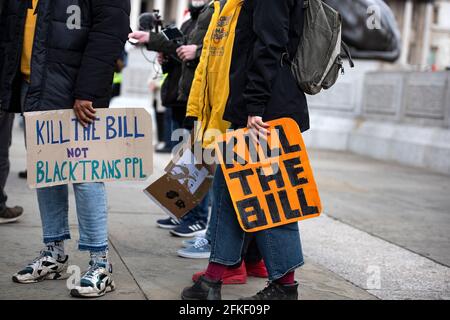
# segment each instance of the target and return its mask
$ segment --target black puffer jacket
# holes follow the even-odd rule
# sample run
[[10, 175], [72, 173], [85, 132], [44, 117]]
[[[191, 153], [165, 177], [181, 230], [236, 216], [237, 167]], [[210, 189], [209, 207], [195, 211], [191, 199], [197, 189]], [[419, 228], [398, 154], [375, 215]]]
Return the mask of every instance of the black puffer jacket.
[[299, 125], [302, 131], [309, 129], [309, 119], [307, 103], [305, 95], [299, 88], [287, 63], [282, 62], [283, 55], [287, 52], [292, 57], [295, 53], [301, 38], [301, 31], [303, 27], [303, 0], [245, 0], [238, 21], [230, 71], [230, 94], [224, 114], [224, 119], [239, 127], [246, 126], [248, 116], [262, 116], [265, 121], [286, 117], [293, 118]]
[[[130, 0], [40, 0], [37, 9], [37, 20], [31, 66], [32, 71], [29, 90], [24, 105], [24, 112], [72, 108], [75, 99], [92, 100], [95, 107], [108, 107], [115, 61], [121, 55], [129, 30]], [[22, 78], [20, 71], [20, 61], [26, 12], [29, 1], [15, 0], [4, 0], [4, 6], [0, 22], [0, 102], [2, 110], [10, 112], [20, 112], [20, 85]], [[81, 28], [68, 29], [67, 22], [75, 11], [68, 10], [70, 6], [76, 6], [81, 9]]]

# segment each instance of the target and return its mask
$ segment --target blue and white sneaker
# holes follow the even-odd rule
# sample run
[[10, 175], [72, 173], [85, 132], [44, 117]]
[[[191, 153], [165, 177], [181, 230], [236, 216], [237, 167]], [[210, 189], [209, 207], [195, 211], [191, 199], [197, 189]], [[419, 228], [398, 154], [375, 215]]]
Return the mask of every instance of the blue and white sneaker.
[[206, 233], [207, 226], [204, 222], [198, 221], [199, 222], [189, 223], [183, 222], [177, 227], [171, 230], [170, 231], [171, 234], [175, 236], [182, 237], [192, 237], [196, 236], [203, 235]]
[[112, 278], [112, 265], [99, 262], [90, 261], [90, 267], [82, 277], [78, 286], [73, 287], [70, 291], [70, 294], [74, 297], [86, 298], [90, 298], [101, 297], [107, 293], [115, 290], [115, 284]]
[[67, 273], [68, 263], [68, 255], [62, 257], [57, 255], [58, 259], [52, 254], [51, 247], [48, 247], [40, 252], [40, 256], [35, 259], [23, 269], [13, 275], [12, 280], [17, 283], [27, 284], [34, 283], [46, 280], [60, 280], [68, 278], [71, 274]]
[[165, 229], [173, 229], [179, 226], [180, 224], [179, 222], [172, 218], [166, 218], [168, 219], [163, 219], [157, 220], [157, 223], [158, 227]]
[[208, 240], [204, 238], [200, 237], [198, 237], [195, 242], [193, 246], [182, 249], [177, 252], [180, 257], [192, 259], [207, 259], [210, 257], [211, 251], [211, 245], [210, 245]]
[[199, 237], [198, 237], [191, 239], [184, 240], [182, 241], [182, 245], [185, 249], [186, 248], [192, 247], [199, 238], [204, 238], [201, 236]]

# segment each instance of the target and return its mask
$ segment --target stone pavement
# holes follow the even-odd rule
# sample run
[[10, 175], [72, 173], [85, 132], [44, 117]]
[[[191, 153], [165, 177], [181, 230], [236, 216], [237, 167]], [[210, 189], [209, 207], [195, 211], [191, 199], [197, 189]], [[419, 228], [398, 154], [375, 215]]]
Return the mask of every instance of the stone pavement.
[[[300, 284], [300, 299], [450, 299], [450, 196], [450, 177], [418, 169], [380, 162], [349, 154], [324, 151], [312, 151], [311, 156], [325, 210], [323, 217], [300, 223], [306, 263], [296, 274]], [[155, 220], [164, 216], [163, 211], [141, 192], [148, 183], [120, 183], [108, 184], [110, 219], [109, 223], [111, 254], [118, 289], [102, 299], [178, 299], [181, 289], [190, 284], [191, 274], [206, 267], [207, 260], [189, 260], [176, 257], [176, 250], [180, 247], [181, 239], [170, 236], [165, 230], [156, 228]], [[11, 205], [17, 204], [24, 205], [25, 213], [20, 223], [0, 226], [0, 299], [70, 299], [65, 281], [51, 281], [30, 285], [19, 285], [11, 282], [11, 275], [36, 255], [41, 246], [40, 222], [35, 193], [17, 178], [17, 172], [25, 168], [25, 152], [20, 130], [15, 127], [14, 142], [11, 151], [12, 168], [7, 187]], [[72, 265], [85, 269], [88, 254], [76, 251], [77, 228], [72, 196], [70, 218], [73, 239], [67, 245]], [[233, 299], [254, 293], [266, 285], [264, 280], [250, 278], [246, 286], [224, 286], [223, 293], [225, 299]], [[155, 155], [155, 180], [168, 161], [168, 156]]]

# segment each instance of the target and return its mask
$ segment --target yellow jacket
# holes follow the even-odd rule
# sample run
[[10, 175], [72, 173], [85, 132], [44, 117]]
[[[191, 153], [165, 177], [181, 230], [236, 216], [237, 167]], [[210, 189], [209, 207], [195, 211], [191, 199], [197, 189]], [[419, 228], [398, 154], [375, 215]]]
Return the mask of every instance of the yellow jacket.
[[214, 13], [206, 35], [204, 41], [202, 53], [198, 67], [197, 67], [188, 102], [187, 113], [187, 117], [196, 117], [200, 123], [196, 130], [195, 134], [197, 141], [203, 140], [203, 147], [211, 147], [215, 136], [225, 132], [228, 128], [230, 124], [222, 119], [229, 93], [229, 74], [231, 63], [236, 27], [241, 8], [244, 0], [228, 0], [221, 10], [221, 6], [220, 1], [214, 1]]

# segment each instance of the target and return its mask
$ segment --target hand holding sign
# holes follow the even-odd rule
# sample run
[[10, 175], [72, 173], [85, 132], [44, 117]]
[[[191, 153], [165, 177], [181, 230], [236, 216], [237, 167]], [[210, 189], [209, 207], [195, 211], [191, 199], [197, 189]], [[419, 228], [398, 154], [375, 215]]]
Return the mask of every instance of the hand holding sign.
[[322, 210], [320, 199], [301, 133], [295, 121], [285, 118], [268, 122], [271, 134], [261, 144], [256, 144], [250, 135], [249, 129], [243, 129], [227, 133], [217, 139], [216, 149], [239, 222], [243, 230], [247, 232], [254, 232], [279, 226], [310, 218], [319, 216]]
[[96, 115], [96, 112], [91, 101], [83, 100], [76, 100], [73, 107], [75, 114], [82, 125], [84, 127], [86, 127], [95, 120]]
[[266, 123], [263, 122], [262, 117], [256, 116], [249, 116], [248, 119], [247, 128], [249, 129], [249, 133], [255, 141], [257, 141], [261, 138], [265, 139], [270, 133], [268, 129], [270, 126]]

